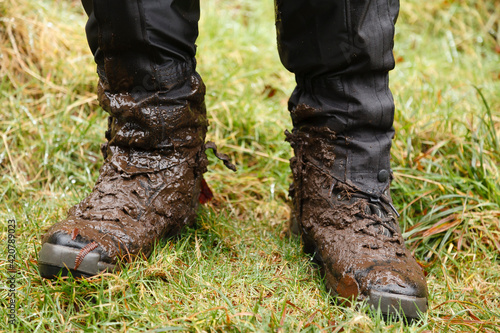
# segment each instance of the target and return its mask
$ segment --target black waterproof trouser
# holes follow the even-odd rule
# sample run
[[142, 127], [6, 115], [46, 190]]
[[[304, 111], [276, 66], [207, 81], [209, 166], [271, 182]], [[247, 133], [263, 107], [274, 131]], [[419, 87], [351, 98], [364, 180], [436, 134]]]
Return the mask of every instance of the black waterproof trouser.
[[[279, 54], [283, 65], [296, 75], [297, 85], [289, 101], [289, 108], [295, 129], [305, 125], [322, 127], [327, 126], [337, 134], [335, 145], [335, 162], [331, 171], [337, 178], [374, 197], [380, 196], [390, 183], [390, 149], [393, 136], [394, 101], [388, 86], [388, 71], [394, 67], [393, 48], [394, 26], [399, 10], [399, 0], [276, 0], [276, 23]], [[195, 42], [198, 35], [198, 22], [200, 15], [199, 0], [82, 0], [89, 18], [86, 29], [89, 44], [95, 59], [100, 77], [108, 83], [111, 90], [117, 93], [152, 92], [162, 91], [168, 93], [169, 88], [181, 84], [195, 71]]]

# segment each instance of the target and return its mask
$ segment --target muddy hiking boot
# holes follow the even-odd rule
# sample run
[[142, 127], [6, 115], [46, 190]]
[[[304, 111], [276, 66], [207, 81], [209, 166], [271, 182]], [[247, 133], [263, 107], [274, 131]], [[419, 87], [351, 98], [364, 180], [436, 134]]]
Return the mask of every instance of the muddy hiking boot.
[[154, 241], [177, 234], [183, 227], [192, 225], [195, 221], [202, 183], [202, 175], [206, 170], [207, 161], [205, 148], [215, 148], [211, 142], [205, 147], [204, 143], [207, 126], [204, 98], [205, 88], [198, 74], [194, 73], [185, 81], [155, 93], [111, 93], [107, 84], [102, 78], [99, 87], [98, 98], [103, 108], [110, 113], [108, 130], [105, 135], [108, 141], [102, 148], [105, 161], [94, 189], [86, 198], [70, 210], [66, 219], [52, 226], [43, 237], [38, 263], [42, 277], [53, 277], [59, 274], [66, 275], [70, 271], [74, 277], [89, 276], [119, 268], [118, 262], [127, 262], [138, 256], [146, 257], [151, 253]]
[[320, 265], [328, 291], [342, 299], [365, 301], [387, 315], [401, 315], [411, 320], [419, 318], [419, 313], [427, 311], [428, 292], [425, 278], [422, 270], [404, 244], [397, 218], [398, 213], [393, 206], [388, 188], [378, 197], [363, 192], [356, 186], [343, 181], [342, 176], [332, 172], [335, 157], [335, 133], [325, 128], [321, 129], [307, 128], [303, 130], [295, 130], [291, 133], [286, 132], [287, 139], [294, 149], [295, 155], [291, 160], [291, 167], [293, 174], [293, 183], [290, 188], [290, 195], [293, 201], [293, 215], [290, 226], [291, 232], [302, 236], [304, 251], [314, 256], [315, 261]]
[[199, 203], [208, 200], [202, 176], [207, 166], [205, 149], [212, 148], [218, 157], [227, 158], [218, 153], [212, 143], [205, 143], [207, 120], [204, 100], [205, 87], [196, 70], [196, 39], [198, 35], [199, 5], [185, 1], [146, 1], [142, 2], [117, 0], [101, 1], [83, 0], [82, 4], [88, 16], [86, 31], [89, 46], [95, 61], [99, 78], [98, 99], [101, 106], [110, 116], [106, 135], [107, 143], [101, 148], [105, 159], [93, 191], [80, 203], [71, 208], [66, 219], [52, 226], [43, 237], [38, 259], [41, 276], [46, 277], [72, 272], [74, 276], [91, 276], [103, 271], [119, 269], [120, 263], [129, 261], [136, 257], [148, 257], [156, 240], [178, 234], [182, 228], [194, 224]]

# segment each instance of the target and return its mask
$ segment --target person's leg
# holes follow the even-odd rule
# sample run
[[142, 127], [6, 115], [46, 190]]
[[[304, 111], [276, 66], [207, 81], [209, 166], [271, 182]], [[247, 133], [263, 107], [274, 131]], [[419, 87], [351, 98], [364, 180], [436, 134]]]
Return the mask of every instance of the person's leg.
[[388, 72], [395, 66], [392, 52], [395, 21], [400, 7], [397, 0], [328, 1], [310, 0], [276, 0], [276, 19], [279, 53], [284, 66], [296, 75], [297, 85], [288, 103], [294, 127], [292, 133], [287, 133], [287, 139], [294, 149], [295, 157], [290, 161], [295, 183], [290, 188], [294, 206], [293, 230], [302, 234], [305, 250], [314, 254], [324, 268], [327, 288], [333, 293], [346, 298], [368, 299], [370, 303], [376, 305], [380, 302], [384, 313], [390, 312], [388, 305], [400, 303], [406, 317], [416, 317], [419, 311], [427, 310], [427, 289], [423, 272], [412, 256], [405, 248], [388, 188], [392, 177], [390, 166], [390, 149], [393, 136], [394, 102], [388, 86]]
[[181, 227], [194, 223], [202, 179], [207, 164], [204, 146], [207, 123], [204, 101], [205, 87], [195, 68], [195, 41], [198, 34], [199, 0], [172, 0], [156, 1], [122, 0], [92, 1], [84, 0], [84, 6], [89, 18], [86, 29], [90, 47], [94, 55], [99, 76], [98, 97], [100, 104], [110, 115], [106, 135], [107, 143], [101, 146], [105, 161], [96, 184], [89, 196], [70, 210], [66, 219], [56, 224], [44, 235], [39, 256], [39, 266], [42, 277], [52, 277], [62, 270], [65, 275], [70, 269], [75, 275], [94, 275], [105, 269], [114, 269], [119, 259], [129, 260], [138, 255], [149, 255], [155, 240], [180, 232]]

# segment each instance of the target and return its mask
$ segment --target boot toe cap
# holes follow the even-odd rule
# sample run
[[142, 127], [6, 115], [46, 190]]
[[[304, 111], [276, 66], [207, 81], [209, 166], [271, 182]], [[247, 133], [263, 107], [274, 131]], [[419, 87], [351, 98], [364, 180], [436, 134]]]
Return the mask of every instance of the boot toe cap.
[[418, 319], [420, 314], [426, 312], [428, 308], [428, 292], [426, 282], [422, 270], [418, 266], [411, 269], [407, 268], [403, 270], [398, 270], [393, 267], [389, 269], [383, 267], [379, 267], [372, 269], [366, 278], [366, 286], [365, 293], [368, 304], [376, 308], [380, 308], [381, 312], [385, 315], [401, 315], [407, 318]]
[[87, 277], [99, 274], [104, 271], [114, 271], [117, 266], [106, 261], [107, 257], [97, 243], [93, 242], [93, 244], [79, 235], [74, 238], [63, 232], [57, 232], [52, 234], [45, 240], [39, 253], [38, 264], [41, 276], [45, 278], [54, 278], [60, 275], [67, 276], [71, 273], [72, 277]]

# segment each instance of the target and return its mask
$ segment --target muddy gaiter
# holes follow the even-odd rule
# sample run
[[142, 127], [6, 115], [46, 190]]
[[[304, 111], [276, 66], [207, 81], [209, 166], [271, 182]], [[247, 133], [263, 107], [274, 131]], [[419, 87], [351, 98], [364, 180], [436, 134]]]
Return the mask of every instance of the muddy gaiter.
[[393, 47], [394, 26], [399, 10], [399, 0], [353, 0], [335, 1], [309, 0], [275, 0], [276, 24], [279, 54], [284, 66], [296, 75], [297, 84], [289, 101], [289, 108], [295, 130], [309, 126], [326, 126], [337, 134], [337, 138], [333, 144], [335, 162], [330, 171], [338, 179], [376, 198], [386, 189], [390, 181], [390, 148], [393, 135], [394, 102], [388, 86], [388, 71], [394, 68]]

